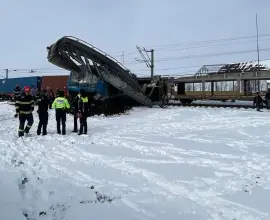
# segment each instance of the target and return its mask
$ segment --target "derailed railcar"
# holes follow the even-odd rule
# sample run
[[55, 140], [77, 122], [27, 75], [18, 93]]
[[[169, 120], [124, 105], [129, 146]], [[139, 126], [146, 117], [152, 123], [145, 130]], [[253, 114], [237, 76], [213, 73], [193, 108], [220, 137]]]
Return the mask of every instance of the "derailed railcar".
[[55, 65], [71, 71], [68, 83], [69, 94], [74, 98], [78, 93], [80, 89], [84, 89], [87, 92], [91, 109], [99, 109], [101, 113], [111, 112], [113, 110], [124, 109], [131, 106], [138, 105], [142, 105], [150, 107], [157, 104], [163, 106], [166, 95], [164, 92], [164, 81], [160, 76], [156, 76], [153, 78], [149, 78], [147, 82], [144, 83], [137, 78], [135, 74], [132, 73], [116, 60], [101, 50], [79, 39], [72, 37], [63, 37], [55, 43], [48, 47], [48, 60]]
[[[109, 114], [114, 113], [121, 112], [134, 106], [140, 106], [141, 104], [127, 95], [122, 91], [113, 86], [102, 79], [98, 78], [94, 75], [86, 74], [83, 76], [76, 72], [71, 72], [68, 81], [67, 86], [70, 97], [71, 95], [71, 100], [74, 99], [81, 89], [84, 89], [88, 95], [89, 102], [90, 106], [89, 106], [93, 114]], [[161, 105], [164, 106], [168, 101], [166, 95], [168, 90], [167, 87], [167, 81], [159, 76], [154, 77], [158, 79], [156, 81], [150, 78], [151, 77], [138, 78], [138, 82], [143, 91], [146, 96], [150, 98], [153, 104]], [[165, 99], [161, 102], [163, 97]], [[150, 83], [154, 83], [154, 85]]]

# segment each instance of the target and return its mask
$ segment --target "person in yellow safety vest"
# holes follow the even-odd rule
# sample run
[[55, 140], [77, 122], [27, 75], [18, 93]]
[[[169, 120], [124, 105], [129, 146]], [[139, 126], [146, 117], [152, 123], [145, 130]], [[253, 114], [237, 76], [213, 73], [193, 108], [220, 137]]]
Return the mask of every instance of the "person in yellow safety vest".
[[87, 93], [86, 94], [85, 90], [81, 90], [80, 95], [81, 93], [81, 95], [78, 101], [78, 107], [77, 118], [81, 119], [80, 120], [80, 129], [78, 135], [85, 134], [87, 134], [87, 123], [88, 109], [89, 107]]
[[63, 91], [59, 91], [59, 97], [56, 98], [52, 104], [52, 108], [56, 110], [56, 115], [57, 129], [57, 133], [60, 134], [61, 134], [60, 123], [61, 121], [62, 127], [62, 135], [65, 135], [66, 133], [66, 113], [70, 108], [70, 106], [67, 99], [65, 98], [64, 97], [64, 93]]

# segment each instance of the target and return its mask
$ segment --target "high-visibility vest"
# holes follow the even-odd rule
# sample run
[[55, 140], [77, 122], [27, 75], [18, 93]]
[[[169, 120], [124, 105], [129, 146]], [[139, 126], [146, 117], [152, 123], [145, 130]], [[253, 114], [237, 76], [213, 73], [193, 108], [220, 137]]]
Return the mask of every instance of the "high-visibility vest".
[[83, 102], [83, 103], [87, 103], [88, 101], [88, 97], [81, 97], [81, 98]]
[[78, 109], [83, 111], [84, 113], [85, 109], [86, 108], [88, 107], [86, 106], [88, 103], [88, 97], [80, 97], [79, 101], [78, 102]]
[[52, 108], [55, 109], [69, 109], [70, 107], [70, 106], [67, 99], [63, 97], [57, 97], [54, 101], [52, 105]]

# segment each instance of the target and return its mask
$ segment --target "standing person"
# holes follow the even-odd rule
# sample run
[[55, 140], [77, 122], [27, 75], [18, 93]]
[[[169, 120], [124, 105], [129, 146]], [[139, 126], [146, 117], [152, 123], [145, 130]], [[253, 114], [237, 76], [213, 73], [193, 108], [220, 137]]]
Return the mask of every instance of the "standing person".
[[52, 109], [52, 104], [54, 100], [55, 99], [54, 94], [51, 88], [48, 86], [47, 89], [47, 96], [50, 102], [49, 108]]
[[56, 114], [57, 128], [57, 133], [60, 134], [61, 134], [60, 123], [61, 121], [62, 127], [62, 135], [65, 135], [66, 133], [66, 113], [69, 108], [70, 110], [70, 106], [67, 99], [65, 98], [64, 97], [64, 92], [62, 91], [59, 92], [59, 97], [57, 97], [54, 101], [52, 105], [52, 108], [56, 110]]
[[39, 135], [41, 134], [41, 130], [42, 128], [42, 133], [43, 135], [47, 135], [47, 130], [48, 118], [48, 114], [49, 100], [46, 95], [46, 90], [42, 90], [41, 95], [39, 99], [37, 99], [38, 108], [37, 112], [39, 116], [39, 122], [37, 130], [37, 135]]
[[58, 87], [56, 90], [55, 96], [56, 98], [59, 97], [59, 91], [60, 91]]
[[21, 94], [22, 91], [21, 90], [19, 86], [20, 85], [16, 85], [16, 86], [13, 91], [14, 102], [15, 101], [16, 103], [16, 101]]
[[40, 100], [40, 97], [41, 93], [40, 95], [41, 91], [40, 88], [37, 88], [35, 92], [35, 100], [36, 102], [39, 98]]
[[[34, 121], [32, 112], [34, 111], [34, 100], [30, 93], [30, 87], [26, 86], [24, 89], [23, 93], [19, 96], [15, 103], [16, 111], [15, 117], [16, 119], [19, 115], [19, 131], [18, 133], [19, 137], [25, 136], [24, 135], [24, 133], [28, 134], [32, 125]], [[26, 128], [25, 126], [24, 128], [26, 120], [27, 122]]]
[[269, 87], [266, 93], [265, 98], [267, 106], [267, 109], [270, 109], [270, 89]]
[[88, 107], [88, 98], [86, 93], [85, 90], [81, 90], [80, 94], [82, 95], [78, 101], [78, 111], [77, 116], [80, 120], [80, 129], [78, 135], [85, 134], [87, 134], [87, 125]]
[[257, 92], [255, 98], [254, 96], [253, 105], [256, 106], [257, 111], [261, 111], [260, 110], [263, 104], [263, 99], [261, 97], [259, 92]]
[[73, 115], [74, 113], [74, 128], [72, 132], [78, 132], [78, 127], [77, 123], [78, 117], [77, 118], [78, 108], [78, 102], [81, 96], [80, 92], [74, 99], [72, 103], [73, 109], [74, 107]]
[[31, 90], [31, 94], [34, 99], [35, 99], [36, 95], [36, 91], [34, 85], [32, 85]]
[[66, 86], [64, 86], [64, 96], [67, 97], [68, 96], [68, 92]]

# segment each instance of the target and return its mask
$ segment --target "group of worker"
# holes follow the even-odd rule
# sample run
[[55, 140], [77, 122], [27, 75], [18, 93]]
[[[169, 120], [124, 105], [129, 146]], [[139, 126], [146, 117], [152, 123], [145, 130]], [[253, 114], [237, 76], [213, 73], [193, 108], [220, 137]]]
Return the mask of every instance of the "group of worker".
[[[21, 92], [16, 98], [15, 106], [16, 110], [15, 118], [19, 117], [19, 127], [18, 136], [21, 137], [25, 135], [23, 134], [28, 134], [34, 122], [33, 115], [35, 100], [34, 96], [31, 93], [31, 87], [25, 86]], [[88, 98], [86, 92], [83, 90], [81, 90], [72, 103], [74, 110], [74, 128], [73, 132], [78, 132], [78, 135], [87, 134], [87, 127], [88, 105]], [[56, 124], [58, 134], [66, 135], [66, 114], [71, 112], [70, 105], [68, 101], [65, 97], [64, 91], [57, 90], [56, 97], [51, 105], [52, 109], [55, 109]], [[37, 112], [39, 117], [39, 121], [37, 129], [37, 135], [40, 135], [42, 130], [42, 135], [47, 135], [47, 128], [49, 115], [48, 110], [50, 107], [50, 97], [48, 97], [48, 92], [44, 89], [40, 91], [40, 94], [36, 94], [36, 103], [38, 107]], [[80, 127], [79, 132], [77, 126], [77, 120], [80, 119]], [[25, 125], [26, 121], [28, 123]]]
[[[49, 100], [49, 108], [52, 109], [52, 104], [55, 98], [56, 95], [57, 98], [57, 94], [59, 90], [58, 87], [55, 95], [54, 95], [53, 91], [49, 86], [45, 89], [42, 90], [45, 91], [46, 89], [46, 93]], [[41, 89], [39, 88], [35, 88], [32, 84], [32, 87], [30, 88], [30, 92], [36, 103], [37, 99], [40, 97]], [[19, 85], [16, 85], [16, 86], [13, 91], [13, 96], [15, 102], [16, 100], [21, 94], [23, 92]]]

